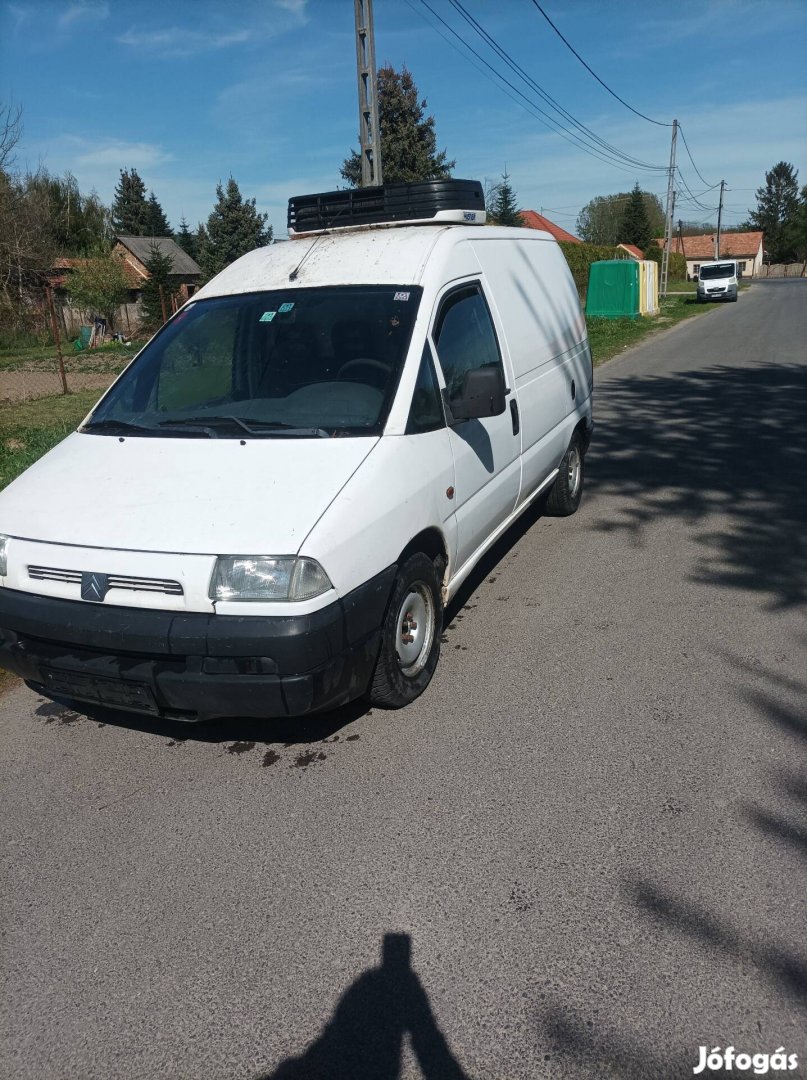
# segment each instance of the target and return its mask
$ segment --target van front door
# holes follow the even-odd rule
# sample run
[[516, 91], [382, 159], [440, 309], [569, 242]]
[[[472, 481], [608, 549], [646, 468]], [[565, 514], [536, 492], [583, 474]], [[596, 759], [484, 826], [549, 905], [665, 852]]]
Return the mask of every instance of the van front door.
[[457, 536], [456, 569], [460, 569], [489, 536], [515, 509], [521, 482], [521, 441], [519, 417], [512, 388], [513, 382], [505, 368], [489, 309], [479, 282], [471, 282], [451, 289], [438, 301], [431, 336], [448, 402], [460, 395], [466, 373], [477, 368], [496, 365], [501, 369], [507, 391], [507, 408], [502, 415], [456, 422], [448, 429], [454, 459]]

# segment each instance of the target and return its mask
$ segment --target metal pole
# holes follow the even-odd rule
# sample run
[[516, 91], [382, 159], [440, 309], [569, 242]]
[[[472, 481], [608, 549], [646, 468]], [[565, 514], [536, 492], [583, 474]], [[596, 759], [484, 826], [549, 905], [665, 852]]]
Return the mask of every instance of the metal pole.
[[666, 205], [665, 230], [664, 245], [662, 254], [660, 292], [661, 296], [666, 296], [667, 292], [669, 272], [669, 260], [672, 232], [675, 192], [674, 188], [676, 144], [678, 123], [677, 119], [673, 119], [671, 148]]
[[723, 201], [723, 197], [725, 184], [725, 180], [722, 180], [720, 186], [720, 196], [718, 212], [716, 248], [716, 259], [720, 260], [720, 249], [721, 227]]
[[66, 375], [60, 337], [51, 287], [46, 285], [46, 294], [50, 311], [52, 332], [57, 351], [59, 373], [62, 385], [62, 391], [65, 395], [69, 393], [66, 379]]
[[376, 68], [372, 0], [354, 0], [360, 135], [361, 171], [361, 187], [383, 184], [377, 92], [377, 72]]

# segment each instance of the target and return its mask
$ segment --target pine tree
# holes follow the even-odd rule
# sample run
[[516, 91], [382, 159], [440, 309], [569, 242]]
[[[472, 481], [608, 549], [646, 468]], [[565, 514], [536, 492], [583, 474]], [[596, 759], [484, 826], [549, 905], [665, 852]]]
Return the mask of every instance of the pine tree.
[[756, 190], [757, 208], [749, 213], [749, 225], [764, 232], [764, 244], [773, 262], [787, 262], [795, 257], [794, 229], [799, 207], [798, 170], [794, 170], [793, 165], [781, 160], [765, 174], [766, 184]]
[[643, 251], [647, 248], [652, 237], [652, 232], [647, 213], [644, 196], [637, 182], [631, 192], [627, 202], [621, 224], [618, 243], [633, 244]]
[[187, 222], [183, 215], [181, 219], [179, 229], [174, 238], [179, 247], [194, 260], [197, 258], [198, 240], [198, 233], [191, 232]]
[[518, 207], [514, 190], [510, 182], [509, 175], [505, 169], [501, 182], [493, 188], [492, 195], [488, 209], [488, 219], [498, 226], [522, 227], [523, 223]]
[[117, 234], [138, 236], [149, 235], [149, 205], [145, 193], [145, 185], [135, 169], [121, 170], [119, 182], [115, 189], [112, 211], [112, 227]]
[[149, 255], [144, 264], [149, 275], [142, 288], [142, 310], [144, 326], [149, 329], [159, 328], [172, 313], [171, 301], [173, 292], [170, 279], [173, 268], [172, 258], [162, 253], [156, 243], [152, 243], [149, 249]]
[[147, 230], [143, 235], [158, 237], [168, 237], [172, 236], [172, 230], [162, 208], [153, 191], [150, 191], [147, 203], [147, 219], [146, 226]]
[[[399, 74], [391, 65], [379, 68], [377, 82], [382, 170], [385, 182], [408, 182], [449, 177], [456, 161], [448, 161], [445, 150], [437, 152], [434, 116], [424, 116], [428, 101], [419, 99], [418, 91], [411, 74], [405, 66]], [[344, 161], [340, 171], [343, 178], [353, 187], [359, 187], [361, 180], [361, 156], [354, 150]]]
[[220, 183], [216, 186], [217, 202], [207, 221], [206, 232], [199, 253], [199, 261], [206, 277], [210, 278], [244, 254], [269, 243], [272, 238], [272, 227], [266, 225], [268, 214], [257, 212], [255, 199], [243, 199], [236, 181], [231, 176], [225, 190]]

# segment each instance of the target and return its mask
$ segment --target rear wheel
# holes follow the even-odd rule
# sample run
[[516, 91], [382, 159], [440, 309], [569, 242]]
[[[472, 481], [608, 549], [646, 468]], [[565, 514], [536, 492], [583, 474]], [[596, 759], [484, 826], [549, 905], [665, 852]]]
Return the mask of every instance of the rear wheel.
[[569, 516], [575, 513], [581, 502], [584, 477], [584, 462], [583, 445], [580, 436], [576, 431], [559, 467], [559, 473], [546, 499], [546, 512], [553, 516]]
[[373, 705], [388, 708], [402, 708], [420, 695], [430, 682], [439, 658], [443, 616], [441, 582], [438, 575], [442, 572], [442, 559], [436, 562], [421, 552], [409, 557], [399, 568], [383, 625], [380, 652], [368, 694]]

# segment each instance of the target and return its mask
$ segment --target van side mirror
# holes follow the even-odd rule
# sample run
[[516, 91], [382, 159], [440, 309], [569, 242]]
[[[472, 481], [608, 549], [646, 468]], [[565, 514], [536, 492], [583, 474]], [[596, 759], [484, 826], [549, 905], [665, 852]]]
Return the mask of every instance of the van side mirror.
[[454, 421], [477, 419], [503, 414], [506, 409], [505, 395], [506, 391], [502, 369], [497, 366], [490, 365], [467, 371], [464, 377], [461, 394], [449, 402], [450, 411]]

